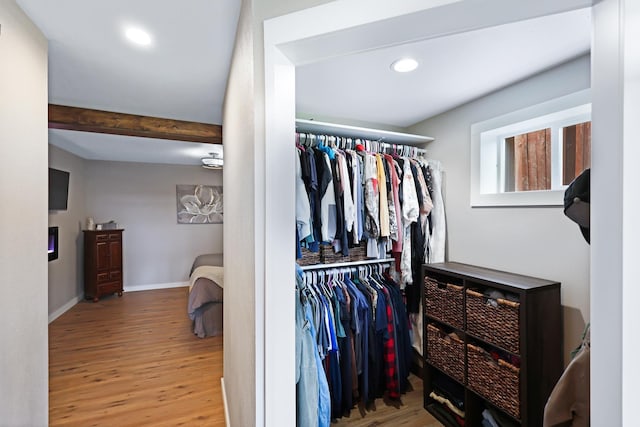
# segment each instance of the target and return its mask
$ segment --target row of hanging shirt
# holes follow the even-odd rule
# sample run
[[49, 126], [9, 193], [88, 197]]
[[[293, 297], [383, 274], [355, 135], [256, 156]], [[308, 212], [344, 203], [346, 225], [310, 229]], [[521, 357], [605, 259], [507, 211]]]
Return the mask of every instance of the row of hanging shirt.
[[407, 392], [411, 349], [407, 315], [399, 286], [388, 275], [382, 274], [382, 265], [369, 265], [355, 268], [300, 272], [296, 276], [296, 351], [297, 425], [302, 427], [315, 426], [329, 426], [331, 420], [350, 415], [350, 411], [358, 404], [363, 409], [368, 409], [376, 398], [386, 396], [391, 399], [399, 399], [401, 394]]
[[[445, 219], [442, 192], [442, 172], [439, 162], [425, 159], [423, 155], [425, 151], [419, 148], [358, 139], [297, 133], [296, 190], [297, 257], [301, 257], [301, 247], [317, 252], [320, 244], [332, 245], [335, 252], [348, 255], [349, 249], [357, 245], [366, 245], [368, 258], [387, 258], [389, 253], [397, 260], [393, 275], [403, 290], [407, 284], [419, 283], [422, 263], [443, 262], [445, 247]], [[407, 295], [410, 312], [417, 313], [420, 302], [418, 286], [412, 286]]]

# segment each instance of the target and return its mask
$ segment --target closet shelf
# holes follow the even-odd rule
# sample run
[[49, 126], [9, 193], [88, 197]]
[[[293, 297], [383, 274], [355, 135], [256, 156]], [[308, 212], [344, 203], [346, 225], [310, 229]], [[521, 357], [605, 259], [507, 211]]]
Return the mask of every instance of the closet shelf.
[[360, 261], [344, 262], [340, 263], [320, 264], [316, 264], [304, 266], [300, 266], [303, 271], [319, 269], [339, 268], [344, 267], [357, 266], [369, 264], [376, 264], [396, 262], [394, 258], [388, 258], [386, 259], [375, 259]]
[[449, 323], [440, 319], [440, 318], [427, 314], [425, 314], [425, 319], [443, 325], [452, 329], [459, 332], [465, 333], [463, 329], [452, 325]]
[[434, 138], [426, 136], [368, 128], [330, 123], [304, 119], [296, 119], [296, 131], [301, 132], [306, 132], [323, 135], [327, 135], [365, 139], [393, 144], [416, 145], [420, 145], [434, 140]]

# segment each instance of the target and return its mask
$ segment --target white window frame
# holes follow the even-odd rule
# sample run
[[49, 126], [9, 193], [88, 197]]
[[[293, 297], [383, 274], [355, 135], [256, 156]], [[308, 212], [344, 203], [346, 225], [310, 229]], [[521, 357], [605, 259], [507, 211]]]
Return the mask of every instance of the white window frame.
[[[591, 120], [590, 90], [589, 89], [558, 98], [482, 122], [473, 124], [471, 128], [471, 168], [470, 203], [471, 207], [500, 206], [562, 206], [564, 193], [566, 186], [562, 185], [562, 128]], [[552, 181], [550, 190], [504, 192], [505, 172], [505, 138], [551, 127], [552, 160], [551, 169]]]

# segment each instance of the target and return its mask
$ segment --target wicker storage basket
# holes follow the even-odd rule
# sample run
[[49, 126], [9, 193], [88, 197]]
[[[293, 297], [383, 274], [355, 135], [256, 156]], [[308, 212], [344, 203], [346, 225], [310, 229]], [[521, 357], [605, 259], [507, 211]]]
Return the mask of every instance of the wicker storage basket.
[[321, 263], [320, 252], [313, 252], [306, 248], [301, 248], [302, 257], [297, 260], [298, 265], [302, 266], [318, 264]]
[[467, 296], [466, 306], [467, 328], [468, 332], [488, 342], [496, 345], [514, 353], [519, 354], [520, 349], [519, 344], [519, 323], [520, 303], [497, 298], [497, 307], [487, 304], [485, 295], [467, 288], [466, 292]]
[[431, 317], [437, 319], [454, 327], [459, 329], [463, 329], [463, 287], [451, 284], [446, 284], [433, 279], [429, 277], [425, 277], [424, 281], [426, 305], [426, 314]]
[[520, 381], [519, 377], [520, 369], [502, 360], [495, 361], [488, 352], [481, 348], [467, 343], [467, 377], [468, 387], [486, 398], [499, 408], [519, 419], [520, 417]]
[[427, 358], [428, 362], [462, 383], [464, 382], [464, 343], [459, 339], [449, 336], [439, 328], [431, 324], [427, 324]]
[[361, 243], [357, 245], [352, 248], [349, 248], [349, 255], [350, 261], [362, 261], [367, 259], [366, 252], [366, 243], [361, 242]]
[[322, 263], [326, 264], [348, 262], [351, 260], [349, 256], [343, 256], [341, 252], [336, 253], [331, 245], [320, 245], [320, 259]]

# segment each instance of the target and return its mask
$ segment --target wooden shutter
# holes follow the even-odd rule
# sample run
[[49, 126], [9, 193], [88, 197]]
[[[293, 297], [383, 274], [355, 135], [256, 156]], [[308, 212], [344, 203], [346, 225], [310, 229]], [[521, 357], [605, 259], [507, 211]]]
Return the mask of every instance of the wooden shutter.
[[591, 122], [585, 122], [576, 125], [564, 127], [563, 130], [563, 184], [567, 185], [584, 170], [590, 167], [591, 149]]
[[514, 151], [514, 159], [515, 191], [551, 190], [551, 138], [550, 129], [542, 129], [542, 130], [531, 132], [513, 137]]

